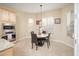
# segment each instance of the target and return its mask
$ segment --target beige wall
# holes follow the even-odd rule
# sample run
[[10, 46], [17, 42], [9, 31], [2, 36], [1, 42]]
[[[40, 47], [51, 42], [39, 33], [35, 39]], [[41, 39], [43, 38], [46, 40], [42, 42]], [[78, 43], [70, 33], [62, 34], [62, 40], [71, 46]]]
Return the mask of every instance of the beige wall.
[[[47, 12], [45, 12], [43, 13], [43, 17], [48, 17], [46, 16], [50, 17], [51, 16], [55, 18], [56, 17], [60, 17], [61, 19], [61, 24], [54, 24], [53, 34], [51, 36], [52, 39], [50, 40], [53, 40], [64, 43], [68, 45], [73, 46], [73, 39], [69, 38], [68, 39], [67, 32], [66, 24], [67, 26], [66, 21], [65, 15], [69, 10], [70, 12], [73, 8], [73, 5], [71, 4], [69, 5], [64, 7], [60, 9], [55, 10]], [[16, 22], [17, 26], [17, 33], [16, 31], [17, 35], [17, 40], [26, 38], [30, 38], [30, 32], [32, 28], [35, 32], [36, 31], [36, 27], [35, 23], [33, 24], [35, 25], [30, 28], [28, 24], [28, 20], [29, 18], [33, 18], [34, 20], [34, 22], [37, 18], [38, 16], [40, 19], [40, 14], [39, 13], [37, 14], [30, 14], [21, 12], [17, 12], [17, 22], [16, 20], [17, 24]]]
[[[37, 32], [37, 30], [36, 30], [37, 28], [35, 24], [35, 22], [34, 22], [34, 26], [31, 27], [29, 27], [28, 20], [29, 18], [33, 18], [34, 19], [34, 21], [36, 21], [36, 17], [40, 17], [40, 14], [28, 14], [28, 13], [17, 12], [17, 21], [16, 21], [17, 27], [16, 28], [17, 28], [17, 36], [18, 38], [23, 38], [24, 37], [25, 38], [25, 35], [27, 38], [30, 38], [30, 33], [33, 28], [34, 31]], [[52, 11], [48, 12], [44, 16], [46, 17], [46, 16], [49, 16], [50, 17], [50, 16], [53, 16], [53, 17], [61, 17], [61, 9], [59, 9], [52, 12]], [[59, 34], [61, 30], [61, 25], [54, 25], [54, 34], [56, 38], [59, 38], [60, 36], [57, 36], [57, 35], [61, 35]], [[59, 29], [59, 30], [56, 30], [56, 29]], [[58, 33], [58, 34], [55, 33]], [[60, 29], [59, 28], [60, 28]], [[18, 36], [19, 36], [19, 37]], [[56, 36], [57, 36], [57, 37]]]
[[[59, 24], [54, 24], [53, 26], [53, 30], [52, 28], [53, 32], [51, 35], [51, 39], [52, 38], [51, 40], [58, 40], [60, 41], [62, 38], [61, 39], [62, 35], [61, 37], [62, 31], [62, 27], [63, 29], [62, 24], [63, 23]], [[62, 15], [61, 11], [62, 13], [61, 9], [56, 9], [58, 10], [55, 10], [43, 13], [43, 17], [48, 17], [61, 18], [62, 16]], [[41, 14], [36, 14], [37, 16], [35, 17], [39, 17], [40, 15]]]
[[[28, 19], [31, 18], [35, 19], [35, 16], [32, 14], [31, 14], [20, 12], [15, 13], [17, 14], [16, 27], [17, 40], [19, 40], [25, 38], [29, 38], [30, 36], [30, 32], [31, 30], [35, 30], [34, 27], [35, 26], [29, 27], [29, 25], [32, 25], [28, 23]], [[34, 20], [34, 22], [35, 22], [35, 21]]]

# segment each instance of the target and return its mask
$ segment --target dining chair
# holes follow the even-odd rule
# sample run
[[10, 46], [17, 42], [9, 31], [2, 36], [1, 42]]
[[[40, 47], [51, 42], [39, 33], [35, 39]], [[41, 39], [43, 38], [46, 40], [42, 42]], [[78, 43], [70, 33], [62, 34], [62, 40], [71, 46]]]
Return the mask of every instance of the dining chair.
[[50, 45], [50, 34], [51, 34], [50, 32], [46, 38], [47, 45], [48, 49]]
[[32, 48], [33, 50], [33, 41], [34, 43], [33, 36], [34, 32], [32, 30], [31, 34], [31, 38]]
[[38, 45], [37, 36], [34, 32], [31, 32], [31, 37], [32, 41], [31, 39], [32, 47], [33, 50], [33, 44], [37, 45], [36, 46], [36, 51], [38, 49]]

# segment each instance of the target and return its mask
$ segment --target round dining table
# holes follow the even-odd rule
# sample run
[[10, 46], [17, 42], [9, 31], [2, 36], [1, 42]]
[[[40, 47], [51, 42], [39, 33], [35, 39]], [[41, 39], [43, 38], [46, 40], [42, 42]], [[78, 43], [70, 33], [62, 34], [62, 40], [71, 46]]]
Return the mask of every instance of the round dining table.
[[45, 41], [47, 36], [49, 35], [47, 34], [39, 34], [41, 35], [37, 34], [38, 46], [43, 46], [44, 45], [44, 41]]
[[47, 34], [37, 34], [37, 38], [41, 38], [46, 37], [49, 35]]

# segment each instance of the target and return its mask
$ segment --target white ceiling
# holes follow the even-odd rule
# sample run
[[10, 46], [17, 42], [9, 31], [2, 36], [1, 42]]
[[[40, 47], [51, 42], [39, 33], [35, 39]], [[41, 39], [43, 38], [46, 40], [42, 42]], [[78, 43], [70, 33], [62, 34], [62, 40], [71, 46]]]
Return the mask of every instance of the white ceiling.
[[[0, 3], [0, 5], [4, 6], [15, 9], [16, 10], [17, 10], [30, 13], [37, 13], [41, 11], [40, 7], [41, 3]], [[42, 3], [43, 7], [42, 6], [42, 11], [48, 11], [53, 10], [64, 7], [66, 5], [68, 5], [68, 3]]]

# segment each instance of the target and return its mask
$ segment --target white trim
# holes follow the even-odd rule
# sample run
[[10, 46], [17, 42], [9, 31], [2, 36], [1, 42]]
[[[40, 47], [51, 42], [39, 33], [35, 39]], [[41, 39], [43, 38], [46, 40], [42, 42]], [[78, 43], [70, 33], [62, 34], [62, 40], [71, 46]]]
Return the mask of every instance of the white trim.
[[18, 38], [16, 39], [16, 43], [26, 38], [26, 36], [22, 36], [24, 37]]
[[65, 44], [66, 45], [70, 47], [74, 48], [74, 46], [67, 43], [63, 41], [57, 40], [52, 40], [54, 41]]
[[[70, 47], [74, 48], [74, 46], [67, 43], [63, 41], [57, 40], [52, 40], [56, 42], [62, 43]], [[31, 38], [26, 38], [25, 36], [16, 41], [17, 42], [18, 42], [24, 39], [29, 39]]]

